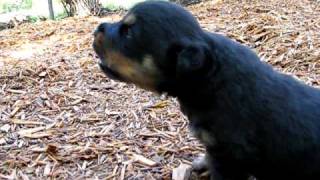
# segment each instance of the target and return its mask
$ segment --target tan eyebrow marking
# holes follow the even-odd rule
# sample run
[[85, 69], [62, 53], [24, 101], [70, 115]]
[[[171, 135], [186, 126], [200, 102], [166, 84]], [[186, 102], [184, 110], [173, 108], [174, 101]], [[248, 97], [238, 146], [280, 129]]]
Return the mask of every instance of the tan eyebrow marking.
[[131, 25], [135, 23], [136, 21], [136, 16], [132, 13], [130, 14], [128, 14], [125, 18], [124, 16], [123, 23], [127, 25]]

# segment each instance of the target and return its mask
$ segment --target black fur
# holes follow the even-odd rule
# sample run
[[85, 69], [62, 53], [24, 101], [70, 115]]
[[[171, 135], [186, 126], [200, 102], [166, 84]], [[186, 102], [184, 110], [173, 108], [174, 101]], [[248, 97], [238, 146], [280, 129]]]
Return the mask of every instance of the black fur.
[[[104, 45], [94, 45], [97, 54], [103, 49], [112, 49], [137, 62], [142, 61], [144, 55], [151, 55], [160, 74], [155, 80], [155, 90], [161, 93], [165, 92], [179, 99], [182, 110], [189, 118], [191, 128], [206, 147], [211, 172], [213, 180], [236, 180], [247, 179], [251, 174], [261, 180], [289, 179], [294, 180], [302, 179], [311, 180], [320, 180], [320, 90], [306, 85], [289, 76], [276, 71], [270, 66], [260, 61], [256, 54], [248, 48], [223, 36], [202, 30], [193, 16], [179, 6], [166, 2], [152, 1], [138, 4], [128, 12], [135, 15], [137, 20], [128, 31], [125, 37], [116, 31], [122, 27], [121, 22], [113, 24], [101, 24], [97, 31], [104, 33], [109, 38]], [[108, 72], [106, 65], [102, 64], [103, 69]], [[112, 46], [107, 46], [108, 42], [112, 42]], [[100, 57], [104, 56], [100, 53]]]

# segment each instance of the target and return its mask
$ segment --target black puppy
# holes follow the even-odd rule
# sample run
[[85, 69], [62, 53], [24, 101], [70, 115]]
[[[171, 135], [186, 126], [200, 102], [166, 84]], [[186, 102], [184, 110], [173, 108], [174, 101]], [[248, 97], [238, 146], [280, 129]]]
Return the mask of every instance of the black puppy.
[[320, 91], [304, 84], [286, 75], [276, 72], [268, 65], [260, 61], [256, 54], [248, 48], [223, 36], [202, 30], [193, 16], [181, 7], [171, 3], [159, 1], [150, 1], [135, 5], [121, 21], [111, 24], [106, 23], [100, 24], [95, 33], [94, 48], [101, 60], [100, 65], [103, 71], [110, 77], [161, 93], [165, 92], [178, 98], [183, 112], [188, 116], [191, 128], [199, 139], [205, 145], [207, 152], [206, 161], [211, 173], [212, 179], [217, 180], [225, 179], [232, 180], [247, 179], [251, 174], [260, 180], [293, 179], [320, 180]]

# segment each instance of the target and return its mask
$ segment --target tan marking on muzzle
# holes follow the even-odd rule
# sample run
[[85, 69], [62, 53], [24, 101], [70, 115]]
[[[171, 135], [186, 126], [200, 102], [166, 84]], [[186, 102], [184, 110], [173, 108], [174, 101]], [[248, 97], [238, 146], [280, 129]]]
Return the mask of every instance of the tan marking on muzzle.
[[99, 32], [99, 34], [98, 32], [94, 38], [94, 44], [98, 47], [102, 47], [104, 42], [105, 38], [102, 32]]
[[155, 81], [157, 77], [158, 72], [156, 67], [155, 67], [153, 62], [149, 62], [153, 59], [146, 60], [149, 61], [147, 65], [143, 63], [141, 64], [136, 61], [137, 60], [131, 59], [126, 57], [120, 53], [112, 51], [109, 51], [105, 53], [106, 57], [105, 63], [108, 67], [114, 71], [115, 71], [120, 74], [120, 76], [126, 80], [127, 81], [135, 84], [143, 88], [150, 90], [155, 90]]

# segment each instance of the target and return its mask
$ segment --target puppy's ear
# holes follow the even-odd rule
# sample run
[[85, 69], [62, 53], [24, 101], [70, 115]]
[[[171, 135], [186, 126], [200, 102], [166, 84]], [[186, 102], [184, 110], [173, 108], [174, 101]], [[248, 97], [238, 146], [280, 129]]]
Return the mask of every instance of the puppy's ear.
[[213, 58], [207, 45], [203, 43], [175, 43], [170, 47], [168, 52], [171, 57], [170, 58], [171, 60], [174, 59], [175, 65], [175, 71], [176, 75], [178, 78], [180, 77], [195, 76], [208, 73], [208, 70], [210, 70], [211, 65]]

